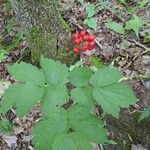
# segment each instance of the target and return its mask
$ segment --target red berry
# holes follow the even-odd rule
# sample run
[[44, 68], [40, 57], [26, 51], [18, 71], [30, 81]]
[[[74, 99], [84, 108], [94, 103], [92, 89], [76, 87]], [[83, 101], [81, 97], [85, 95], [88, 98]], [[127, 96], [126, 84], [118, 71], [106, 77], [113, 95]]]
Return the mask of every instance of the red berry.
[[76, 45], [80, 45], [81, 42], [79, 38], [78, 38], [74, 40], [74, 44]]
[[89, 40], [89, 36], [87, 35], [85, 35], [82, 37], [83, 41], [88, 41]]
[[85, 45], [81, 47], [82, 52], [83, 51], [87, 51], [89, 49], [88, 45]]
[[94, 41], [90, 41], [89, 40], [88, 45], [91, 49], [92, 46], [92, 49], [95, 45], [95, 42]]
[[75, 33], [72, 35], [74, 40], [78, 38], [79, 38], [79, 33]]
[[85, 35], [86, 35], [86, 31], [82, 30], [84, 31], [80, 31], [80, 35], [81, 37]]
[[95, 36], [93, 35], [89, 35], [89, 41], [93, 41], [95, 38]]
[[73, 52], [76, 54], [80, 53], [79, 52], [79, 49], [77, 48], [73, 48]]

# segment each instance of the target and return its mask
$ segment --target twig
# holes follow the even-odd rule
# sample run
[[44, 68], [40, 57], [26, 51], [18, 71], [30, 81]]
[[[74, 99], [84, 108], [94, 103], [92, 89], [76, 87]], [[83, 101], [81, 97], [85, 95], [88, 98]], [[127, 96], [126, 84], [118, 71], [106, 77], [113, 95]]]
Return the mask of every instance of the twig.
[[149, 48], [138, 42], [134, 40], [131, 39], [127, 40], [136, 44], [134, 45], [136, 45], [144, 49], [144, 50], [148, 50]]
[[144, 48], [144, 51], [140, 53], [140, 52], [132, 59], [134, 60], [140, 56], [146, 54], [148, 52], [150, 52], [150, 48], [149, 48], [142, 44], [134, 40], [131, 39], [127, 40], [136, 44], [134, 45], [136, 45], [142, 48], [143, 50]]
[[139, 74], [141, 75], [130, 76], [121, 78], [119, 81], [119, 82], [124, 81], [136, 79], [141, 79], [139, 80], [144, 79], [150, 79], [150, 75], [143, 75]]
[[106, 10], [113, 15], [114, 18], [121, 22], [123, 22], [122, 18], [114, 13], [111, 9], [107, 8]]
[[98, 146], [101, 150], [105, 150], [104, 149], [102, 144], [98, 144]]

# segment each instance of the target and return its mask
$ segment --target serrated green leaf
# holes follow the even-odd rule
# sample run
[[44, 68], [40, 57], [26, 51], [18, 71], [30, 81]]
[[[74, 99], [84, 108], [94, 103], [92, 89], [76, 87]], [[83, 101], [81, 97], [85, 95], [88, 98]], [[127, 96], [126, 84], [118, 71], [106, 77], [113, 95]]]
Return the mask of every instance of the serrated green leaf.
[[89, 68], [77, 67], [79, 68], [74, 68], [70, 73], [70, 80], [71, 84], [77, 87], [83, 87], [88, 85], [89, 84], [89, 80], [92, 73], [92, 70], [88, 69]]
[[92, 116], [88, 118], [85, 118], [85, 120], [78, 122], [72, 122], [72, 127], [74, 130], [75, 131], [76, 131], [88, 138], [91, 142], [102, 144], [106, 142], [107, 142], [107, 137], [105, 129], [104, 131], [104, 126], [101, 120], [100, 120], [95, 117], [92, 117]]
[[109, 4], [109, 0], [98, 0], [98, 10], [100, 11], [107, 8], [108, 4]]
[[104, 68], [105, 66], [100, 58], [95, 56], [91, 56], [90, 59], [90, 63], [91, 65], [96, 67], [97, 68]]
[[95, 18], [93, 18], [89, 17], [91, 18], [87, 18], [84, 20], [84, 24], [85, 24], [89, 27], [93, 29], [96, 29], [97, 25], [97, 22]]
[[[75, 148], [79, 149], [79, 148], [83, 149], [83, 146], [89, 149], [91, 147], [90, 145], [92, 141], [105, 142], [107, 141], [106, 134], [105, 130], [103, 129], [103, 125], [102, 121], [98, 119], [94, 116], [89, 113], [89, 109], [87, 107], [79, 105], [74, 105], [68, 110], [64, 110], [63, 108], [59, 109], [51, 110], [50, 108], [49, 115], [49, 116], [44, 119], [41, 120], [35, 127], [32, 132], [33, 137], [33, 142], [35, 150], [39, 150], [44, 149], [48, 150], [55, 149], [53, 150], [65, 149], [70, 148], [71, 150]], [[72, 136], [68, 139], [67, 137], [65, 138], [60, 138], [65, 134], [70, 134], [67, 136]], [[85, 134], [86, 129], [91, 130], [86, 133]], [[73, 136], [71, 135], [77, 135], [75, 136], [71, 137]], [[78, 125], [79, 123], [79, 127], [77, 127]], [[91, 132], [95, 132], [95, 134], [93, 133]]]
[[2, 113], [6, 112], [9, 108], [14, 107], [12, 106], [16, 107], [16, 112], [18, 116], [18, 117], [22, 117], [30, 111], [31, 111], [32, 107], [39, 101], [40, 101], [44, 93], [44, 88], [36, 86], [29, 84], [19, 84], [17, 85], [13, 85], [8, 88], [4, 94], [0, 111]]
[[95, 13], [95, 6], [96, 5], [92, 4], [89, 3], [86, 7], [86, 11], [88, 15], [87, 18], [88, 16], [88, 18], [93, 16]]
[[142, 26], [146, 23], [138, 17], [139, 16], [133, 15], [134, 18], [126, 22], [126, 24], [125, 29], [129, 30], [133, 30], [136, 34], [137, 37], [139, 37], [138, 34], [141, 27]]
[[49, 109], [52, 109], [54, 107], [60, 106], [66, 103], [68, 99], [69, 95], [68, 97], [68, 93], [66, 87], [60, 86], [55, 87], [51, 86], [49, 86], [45, 88], [45, 92], [42, 103], [42, 111], [44, 115], [50, 114], [49, 113]]
[[6, 52], [0, 52], [0, 64], [6, 57]]
[[82, 105], [86, 105], [86, 106], [91, 108], [94, 107], [93, 94], [93, 88], [91, 87], [85, 87], [83, 88], [76, 88], [72, 90], [71, 91], [71, 97], [73, 100], [73, 101]]
[[144, 37], [144, 43], [150, 43], [150, 34], [146, 35]]
[[15, 104], [17, 116], [21, 118], [26, 114], [31, 111], [31, 110], [36, 103], [41, 101], [44, 94], [44, 89], [43, 87], [39, 87], [32, 84], [33, 85], [29, 84], [24, 84], [23, 83], [22, 88], [19, 89], [18, 92], [20, 95], [20, 100], [16, 102], [16, 106]]
[[69, 74], [68, 69], [66, 65], [59, 62], [57, 61], [56, 63], [54, 60], [45, 58], [43, 57], [41, 57], [41, 68], [44, 74], [46, 83], [52, 85], [63, 85], [68, 82], [68, 78]]
[[[82, 135], [84, 136], [92, 142], [97, 143], [105, 143], [107, 141], [107, 137], [106, 132], [103, 127], [104, 127], [102, 120], [99, 119], [95, 116], [88, 113], [84, 113], [88, 110], [86, 107], [77, 105], [70, 108], [68, 119], [69, 117], [71, 125], [73, 131], [78, 132]], [[87, 109], [86, 111], [81, 111], [84, 110]]]
[[49, 117], [41, 120], [33, 129], [32, 131], [33, 139], [34, 149], [37, 150], [49, 150], [53, 149], [51, 147], [53, 141], [56, 136], [61, 134], [63, 133], [67, 133], [69, 128], [68, 125], [67, 117], [66, 112], [60, 109], [57, 109], [57, 112], [56, 109], [54, 113], [51, 112]]
[[97, 71], [91, 78], [91, 83], [94, 87], [93, 94], [94, 99], [96, 100], [99, 105], [101, 105], [103, 110], [109, 114], [113, 115], [114, 117], [118, 118], [119, 116], [120, 107], [124, 108], [128, 107], [136, 102], [137, 100], [131, 88], [125, 84], [121, 83], [118, 82], [121, 77], [121, 73], [117, 70], [113, 68], [105, 68]]
[[30, 64], [24, 63], [26, 62], [22, 62], [20, 63], [16, 63], [13, 65], [9, 65], [7, 66], [8, 72], [18, 80], [23, 82], [28, 83], [34, 84], [42, 86], [44, 85], [44, 76], [41, 70], [34, 66]]
[[77, 0], [83, 5], [84, 0]]
[[110, 29], [120, 34], [124, 34], [125, 32], [123, 25], [113, 21], [111, 22], [105, 23], [105, 26]]
[[140, 121], [149, 117], [150, 117], [150, 108], [146, 108], [141, 114], [139, 118], [139, 122]]
[[10, 85], [9, 87], [5, 92], [3, 96], [2, 103], [1, 101], [0, 113], [4, 113], [8, 111], [10, 108], [16, 104], [17, 103], [15, 102], [20, 100], [20, 96], [19, 91], [18, 93], [20, 86], [21, 88], [21, 85], [15, 84], [14, 85]]
[[7, 119], [3, 119], [1, 120], [0, 121], [0, 134], [4, 134], [9, 133], [12, 131], [12, 127], [10, 123]]
[[140, 6], [141, 8], [145, 6], [149, 1], [150, 0], [142, 0], [138, 1], [139, 8]]
[[52, 145], [52, 150], [92, 150], [93, 148], [91, 143], [89, 143], [87, 139], [79, 133], [78, 132], [74, 132], [72, 133], [66, 134], [68, 133], [62, 134], [56, 137]]
[[122, 77], [122, 73], [117, 69], [113, 67], [114, 68], [106, 67], [104, 68], [102, 68], [98, 70], [95, 74], [93, 74], [90, 80], [90, 83], [95, 87], [100, 87], [105, 86], [118, 82]]
[[[84, 120], [84, 119], [89, 117], [90, 116], [90, 112], [88, 108], [86, 106], [77, 104], [75, 105], [73, 105], [73, 106], [69, 108], [68, 114], [68, 118], [71, 120], [77, 121], [81, 121]], [[78, 114], [83, 114], [81, 115], [76, 115]]]

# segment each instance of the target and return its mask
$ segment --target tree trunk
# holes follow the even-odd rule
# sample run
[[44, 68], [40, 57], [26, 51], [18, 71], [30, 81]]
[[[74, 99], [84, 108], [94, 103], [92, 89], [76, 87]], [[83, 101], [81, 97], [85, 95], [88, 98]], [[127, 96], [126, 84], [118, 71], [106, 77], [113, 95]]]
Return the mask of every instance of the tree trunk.
[[41, 54], [47, 57], [62, 61], [70, 65], [73, 61], [72, 47], [70, 35], [71, 35], [71, 31], [69, 27], [65, 21], [63, 20], [61, 15], [58, 10], [58, 1], [56, 0], [10, 0], [11, 3], [14, 11], [17, 17], [21, 24], [22, 28], [26, 34], [29, 45], [31, 52], [32, 58], [34, 61], [38, 61], [41, 55]]

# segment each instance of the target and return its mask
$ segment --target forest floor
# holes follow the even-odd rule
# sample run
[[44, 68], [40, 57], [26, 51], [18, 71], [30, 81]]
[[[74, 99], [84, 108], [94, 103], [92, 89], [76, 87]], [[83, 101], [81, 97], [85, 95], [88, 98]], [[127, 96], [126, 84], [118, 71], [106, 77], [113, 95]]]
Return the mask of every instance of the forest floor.
[[[141, 20], [150, 20], [150, 2], [148, 2], [143, 6], [137, 6], [137, 0], [127, 0], [125, 5], [113, 0], [86, 0], [82, 6], [79, 2], [72, 0], [61, 0], [60, 3], [62, 13], [65, 19], [75, 31], [82, 29], [85, 29], [96, 37], [96, 45], [93, 51], [89, 54], [82, 54], [81, 59], [88, 63], [89, 55], [93, 55], [97, 57], [101, 63], [108, 65], [111, 64], [120, 69], [126, 77], [126, 81], [131, 85], [136, 95], [139, 100], [137, 104], [121, 111], [119, 121], [110, 116], [106, 116], [106, 127], [108, 131], [108, 136], [117, 143], [113, 145], [97, 145], [95, 149], [96, 150], [150, 150], [150, 118], [144, 120], [138, 123], [138, 120], [140, 113], [138, 113], [146, 108], [150, 107], [150, 50], [149, 52], [150, 44], [150, 38], [148, 42], [144, 39], [145, 35], [150, 35], [150, 22], [140, 27], [139, 34], [138, 32], [139, 37], [132, 31], [127, 31], [124, 35], [117, 33], [106, 27], [104, 23], [114, 21], [124, 24], [133, 17], [133, 11]], [[30, 57], [30, 53], [26, 39], [21, 31], [19, 24], [14, 15], [9, 2], [6, 0], [1, 0], [0, 4], [0, 73], [1, 80], [0, 87], [0, 95], [2, 95], [4, 91], [10, 84], [14, 82], [11, 77], [7, 72], [6, 65], [23, 60], [26, 61], [31, 61]], [[29, 150], [33, 149], [31, 142], [31, 137], [30, 133], [31, 127], [39, 118], [41, 115], [37, 105], [35, 109], [22, 120], [18, 120], [13, 110], [10, 110], [7, 114], [7, 116], [13, 125], [14, 133], [10, 135], [0, 135], [0, 150]], [[87, 16], [86, 7], [88, 2], [95, 5], [98, 5], [99, 8], [92, 17], [97, 21], [97, 25], [93, 30], [83, 23]]]

